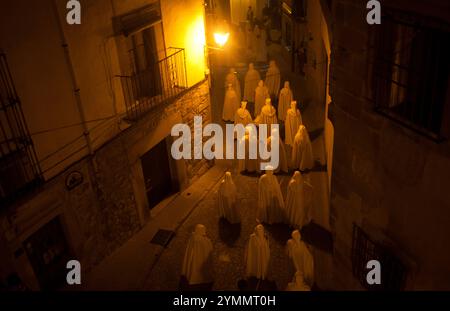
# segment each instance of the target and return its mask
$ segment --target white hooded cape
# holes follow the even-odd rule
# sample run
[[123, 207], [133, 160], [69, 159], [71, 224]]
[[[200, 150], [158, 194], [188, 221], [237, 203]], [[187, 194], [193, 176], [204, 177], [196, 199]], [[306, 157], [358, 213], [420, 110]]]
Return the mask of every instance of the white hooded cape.
[[218, 193], [218, 200], [219, 216], [227, 219], [230, 223], [234, 224], [240, 222], [240, 215], [237, 206], [237, 192], [236, 187], [231, 177], [231, 173], [227, 172], [224, 179], [220, 185]]
[[270, 256], [270, 252], [268, 240], [264, 232], [264, 228], [262, 225], [258, 225], [250, 236], [246, 250], [245, 256], [246, 268], [246, 277], [255, 277], [262, 280], [266, 279], [269, 263]]
[[245, 136], [240, 139], [239, 143], [245, 150], [245, 159], [238, 159], [238, 171], [241, 172], [247, 171], [252, 173], [255, 172], [260, 172], [260, 163], [257, 150], [256, 151], [256, 158], [251, 160], [250, 155], [250, 147], [251, 141], [256, 142], [256, 148], [258, 148], [258, 138], [256, 134], [256, 130], [249, 130], [247, 127]]
[[256, 89], [255, 90], [255, 108], [254, 115], [258, 117], [261, 112], [261, 110], [264, 105], [267, 98], [270, 98], [269, 92], [267, 87], [265, 86], [263, 81], [261, 80], [260, 80]]
[[271, 61], [267, 72], [266, 75], [265, 83], [269, 91], [270, 96], [276, 97], [277, 96], [280, 89], [281, 78], [280, 71], [275, 62], [276, 61]]
[[292, 238], [288, 240], [287, 245], [287, 249], [288, 255], [292, 260], [296, 271], [301, 271], [303, 274], [305, 282], [311, 287], [314, 282], [314, 260], [312, 255], [305, 243], [301, 240], [301, 236], [298, 230], [294, 230], [292, 233]]
[[234, 121], [234, 116], [236, 111], [239, 107], [240, 106], [240, 102], [236, 94], [235, 90], [231, 87], [229, 87], [226, 92], [225, 97], [222, 116], [223, 120], [228, 121]]
[[286, 214], [289, 224], [301, 228], [308, 223], [311, 219], [311, 215], [312, 187], [309, 183], [305, 182], [300, 172], [296, 171], [293, 176], [288, 185], [287, 195], [286, 202]]
[[282, 223], [284, 220], [284, 202], [282, 194], [278, 180], [276, 176], [274, 176], [272, 171], [268, 171], [268, 172], [260, 177], [258, 184], [258, 204], [257, 217], [260, 222], [269, 223], [267, 224]]
[[244, 126], [244, 127], [253, 122], [250, 112], [245, 108], [242, 108], [242, 107], [237, 110], [235, 115], [234, 120], [235, 125], [238, 124], [243, 124]]
[[285, 125], [285, 140], [286, 144], [291, 146], [294, 144], [294, 140], [295, 136], [298, 131], [299, 128], [302, 123], [302, 119], [300, 111], [296, 109], [289, 108], [286, 114]]
[[254, 69], [253, 64], [249, 64], [249, 69], [247, 72], [245, 77], [244, 94], [243, 100], [245, 100], [251, 102], [255, 102], [255, 91], [258, 86], [258, 84], [261, 79], [260, 75], [258, 71]]
[[225, 80], [225, 88], [227, 88], [229, 84], [231, 84], [236, 93], [236, 94], [237, 97], [240, 103], [241, 99], [241, 89], [240, 82], [237, 76], [234, 72], [234, 70], [231, 71], [233, 72], [229, 72], [226, 77]]
[[273, 105], [265, 104], [262, 108], [258, 120], [258, 124], [268, 124], [266, 125], [278, 124], [278, 122], [276, 110], [274, 106]]
[[305, 282], [303, 274], [301, 271], [297, 271], [295, 274], [293, 279], [292, 282], [288, 283], [286, 290], [287, 291], [311, 291], [311, 288]]
[[293, 95], [288, 82], [287, 80], [284, 85], [284, 88], [281, 89], [278, 99], [278, 109], [277, 107], [278, 113], [278, 117], [279, 119], [284, 121], [286, 117], [286, 114], [290, 106], [293, 99]]
[[[284, 144], [280, 136], [279, 137], [279, 162], [278, 167], [274, 168], [274, 172], [277, 173], [281, 170], [283, 172], [287, 173], [289, 169], [288, 167], [288, 163], [286, 151]], [[272, 134], [268, 139], [267, 144], [268, 142], [269, 148], [271, 148], [272, 138]]]
[[211, 272], [211, 255], [213, 247], [211, 241], [206, 235], [206, 228], [202, 225], [198, 225], [192, 234], [187, 246], [184, 257], [182, 268], [182, 275], [186, 277], [190, 285], [208, 283], [212, 281]]
[[308, 133], [303, 125], [301, 125], [294, 139], [294, 142], [292, 150], [292, 164], [293, 168], [298, 169], [302, 171], [306, 169], [312, 169], [314, 165], [314, 159], [311, 142]]

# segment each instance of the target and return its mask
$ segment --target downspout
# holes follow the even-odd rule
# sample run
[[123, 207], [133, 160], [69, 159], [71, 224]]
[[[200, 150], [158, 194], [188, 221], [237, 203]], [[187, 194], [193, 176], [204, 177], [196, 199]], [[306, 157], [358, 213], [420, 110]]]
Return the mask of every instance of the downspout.
[[[85, 138], [87, 147], [90, 155], [92, 156], [94, 155], [94, 151], [90, 134], [86, 121], [85, 113], [83, 107], [80, 93], [80, 89], [78, 85], [72, 60], [70, 54], [70, 52], [59, 15], [56, 0], [53, 0], [52, 3], [59, 33], [62, 47], [64, 51], [64, 54], [67, 67], [69, 71], [72, 86], [77, 109], [78, 110], [83, 130], [83, 134]], [[95, 171], [97, 171], [97, 165], [94, 159], [93, 163]]]

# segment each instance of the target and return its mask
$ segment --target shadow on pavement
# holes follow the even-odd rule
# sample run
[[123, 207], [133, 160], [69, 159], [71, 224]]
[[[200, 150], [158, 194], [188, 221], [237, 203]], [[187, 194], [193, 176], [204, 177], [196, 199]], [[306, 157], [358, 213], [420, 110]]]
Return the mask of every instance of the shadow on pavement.
[[223, 218], [220, 218], [219, 223], [219, 236], [222, 241], [229, 246], [232, 247], [237, 240], [239, 239], [241, 231], [241, 225], [240, 223], [234, 224], [232, 224], [227, 220]]
[[333, 241], [331, 233], [327, 230], [314, 222], [310, 222], [309, 224], [305, 226], [301, 229], [302, 239], [307, 243], [312, 245], [317, 248], [322, 250], [328, 253], [332, 253], [333, 249]]

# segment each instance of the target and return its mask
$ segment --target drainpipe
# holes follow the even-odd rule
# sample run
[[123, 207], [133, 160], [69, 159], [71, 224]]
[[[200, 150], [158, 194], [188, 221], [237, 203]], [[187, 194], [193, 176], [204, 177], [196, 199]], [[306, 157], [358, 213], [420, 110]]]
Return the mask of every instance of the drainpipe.
[[[85, 138], [87, 147], [90, 155], [93, 156], [94, 152], [88, 126], [87, 126], [85, 114], [83, 107], [80, 93], [80, 89], [78, 85], [73, 64], [70, 54], [70, 52], [64, 32], [62, 24], [60, 19], [58, 10], [56, 0], [53, 0], [52, 3], [59, 33], [61, 41], [61, 45], [63, 49], [66, 63], [70, 76], [76, 104], [79, 114], [83, 130], [83, 134]], [[95, 171], [97, 171], [97, 165], [94, 159], [93, 163]]]

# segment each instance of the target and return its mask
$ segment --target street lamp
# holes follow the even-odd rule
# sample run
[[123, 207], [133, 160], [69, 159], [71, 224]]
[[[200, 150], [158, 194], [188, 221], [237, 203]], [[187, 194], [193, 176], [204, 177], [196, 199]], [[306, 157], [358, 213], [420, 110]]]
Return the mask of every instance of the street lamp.
[[230, 33], [214, 33], [214, 40], [216, 44], [220, 47], [223, 47], [227, 42], [229, 38]]

